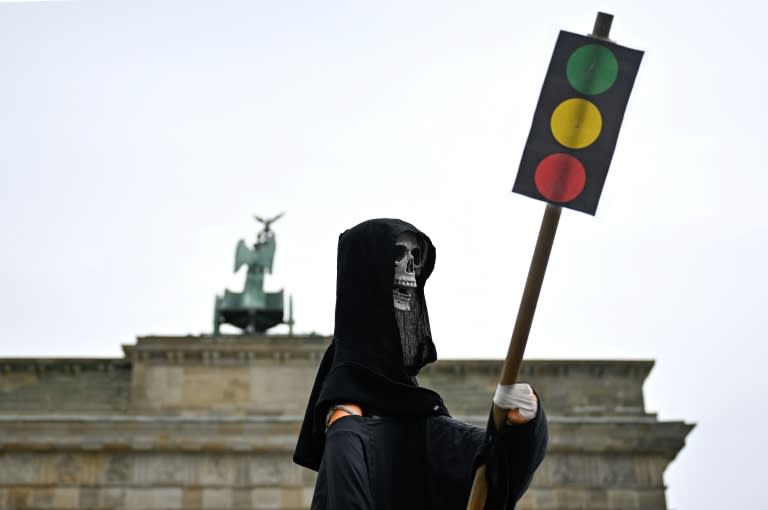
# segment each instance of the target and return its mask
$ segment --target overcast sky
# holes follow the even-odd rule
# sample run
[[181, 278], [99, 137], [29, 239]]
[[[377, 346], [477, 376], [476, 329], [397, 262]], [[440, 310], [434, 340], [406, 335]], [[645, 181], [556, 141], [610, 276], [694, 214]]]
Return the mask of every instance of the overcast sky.
[[645, 386], [647, 409], [662, 419], [699, 423], [666, 473], [670, 509], [760, 508], [763, 504], [766, 402], [765, 361], [767, 352], [762, 313], [766, 300], [768, 169], [761, 151], [768, 135], [764, 30], [768, 9], [760, 2], [569, 2], [442, 2], [70, 2], [0, 3], [0, 324], [0, 356], [119, 357], [137, 335], [210, 332], [214, 294], [242, 288], [243, 275], [231, 273], [236, 240], [253, 243], [258, 226], [251, 215], [287, 214], [275, 224], [279, 247], [267, 290], [285, 289], [295, 299], [296, 331], [332, 333], [336, 246], [339, 232], [371, 217], [401, 217], [428, 233], [437, 247], [437, 265], [427, 289], [433, 333], [441, 357], [496, 358], [505, 354], [544, 205], [510, 192], [558, 29], [588, 34], [599, 9], [615, 14], [611, 38], [645, 53], [596, 217], [564, 210], [528, 346], [529, 358], [655, 359], [657, 363]]

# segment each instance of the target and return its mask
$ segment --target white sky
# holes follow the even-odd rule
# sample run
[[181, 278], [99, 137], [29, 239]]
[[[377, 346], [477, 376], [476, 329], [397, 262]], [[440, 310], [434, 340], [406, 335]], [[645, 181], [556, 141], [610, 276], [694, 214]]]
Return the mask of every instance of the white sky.
[[501, 357], [505, 354], [544, 204], [510, 192], [558, 29], [588, 33], [599, 9], [616, 15], [611, 36], [623, 45], [646, 50], [596, 218], [564, 210], [528, 347], [529, 358], [655, 358], [656, 365], [645, 387], [648, 409], [663, 419], [698, 423], [678, 459], [666, 470], [670, 509], [759, 508], [763, 499], [766, 402], [766, 338], [760, 314], [766, 303], [766, 247], [768, 171], [760, 148], [768, 136], [763, 36], [768, 8], [757, 2], [448, 2], [436, 2], [154, 2], [0, 3], [0, 324], [0, 356], [121, 356], [120, 344], [132, 343], [136, 335], [210, 332], [214, 295], [226, 287], [239, 291], [243, 277], [230, 273], [237, 239], [252, 241], [258, 226], [251, 216], [289, 211], [275, 226], [279, 247], [268, 289], [294, 294], [297, 332], [332, 333], [337, 235], [368, 217], [402, 217], [430, 234], [440, 253], [427, 293], [434, 335], [441, 357]]

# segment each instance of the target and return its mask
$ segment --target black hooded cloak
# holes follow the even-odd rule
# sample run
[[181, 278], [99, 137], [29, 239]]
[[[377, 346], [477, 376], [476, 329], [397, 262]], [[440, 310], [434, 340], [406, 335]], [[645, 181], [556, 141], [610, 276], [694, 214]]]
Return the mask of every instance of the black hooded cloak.
[[[334, 337], [321, 362], [309, 400], [294, 456], [294, 462], [313, 470], [320, 470], [326, 444], [325, 418], [330, 405], [341, 403], [356, 403], [372, 418], [357, 417], [341, 418], [328, 431], [336, 429], [337, 423], [346, 422], [344, 428], [354, 428], [368, 448], [379, 453], [364, 452], [368, 470], [375, 470], [373, 464], [385, 466], [371, 483], [379, 487], [378, 494], [359, 497], [371, 499], [371, 507], [386, 509], [465, 508], [474, 469], [478, 464], [487, 464], [490, 485], [489, 502], [494, 502], [494, 508], [512, 508], [529, 484], [534, 471], [543, 458], [547, 440], [546, 421], [540, 404], [537, 416], [525, 425], [506, 427], [498, 434], [490, 420], [487, 431], [452, 419], [440, 395], [433, 391], [419, 386], [415, 377], [423, 366], [436, 360], [436, 350], [432, 340], [423, 288], [435, 265], [435, 249], [429, 237], [410, 224], [396, 219], [377, 219], [364, 222], [340, 234], [338, 248], [336, 302]], [[417, 275], [409, 342], [408, 367], [404, 362], [400, 331], [393, 306], [394, 253], [396, 237], [405, 232], [413, 233], [424, 253], [424, 261]], [[316, 492], [322, 492], [333, 473], [320, 472]]]

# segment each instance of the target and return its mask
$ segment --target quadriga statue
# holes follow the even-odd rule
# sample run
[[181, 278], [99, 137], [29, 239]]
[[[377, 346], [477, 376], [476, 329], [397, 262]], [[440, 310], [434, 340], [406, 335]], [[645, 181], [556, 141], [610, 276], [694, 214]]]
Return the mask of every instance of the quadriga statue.
[[257, 215], [253, 217], [264, 226], [258, 234], [256, 242], [252, 247], [248, 247], [243, 239], [239, 240], [236, 248], [234, 269], [236, 273], [243, 265], [247, 266], [246, 281], [242, 292], [232, 292], [225, 289], [223, 295], [217, 295], [215, 300], [214, 321], [214, 335], [219, 335], [220, 324], [229, 324], [241, 329], [246, 334], [263, 333], [270, 328], [283, 323], [284, 301], [283, 290], [275, 292], [265, 292], [263, 286], [265, 273], [271, 273], [276, 246], [275, 236], [271, 228], [272, 223], [282, 217], [284, 212], [272, 218], [263, 219]]

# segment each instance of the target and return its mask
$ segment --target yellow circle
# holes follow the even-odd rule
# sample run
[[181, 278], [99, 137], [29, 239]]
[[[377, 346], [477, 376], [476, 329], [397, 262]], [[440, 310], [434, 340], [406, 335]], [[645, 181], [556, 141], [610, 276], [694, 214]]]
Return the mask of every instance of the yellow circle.
[[580, 149], [591, 145], [600, 134], [602, 126], [602, 119], [599, 109], [590, 101], [579, 98], [573, 98], [562, 102], [555, 109], [551, 117], [551, 130], [554, 137], [559, 143], [568, 148], [575, 149]]

